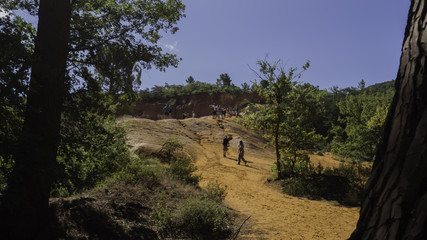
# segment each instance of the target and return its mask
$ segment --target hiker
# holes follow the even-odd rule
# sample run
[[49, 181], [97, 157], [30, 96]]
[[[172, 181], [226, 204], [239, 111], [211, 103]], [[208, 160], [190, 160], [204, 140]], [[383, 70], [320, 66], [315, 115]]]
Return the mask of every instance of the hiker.
[[166, 104], [163, 108], [165, 116], [167, 117], [165, 118], [168, 118], [169, 112], [170, 109], [168, 105]]
[[229, 144], [229, 143], [232, 138], [231, 136], [225, 136], [223, 140], [223, 156], [226, 157], [226, 154], [228, 150]]
[[215, 119], [216, 119], [217, 111], [216, 110], [216, 106], [214, 105], [212, 105], [212, 118]]
[[238, 163], [236, 164], [240, 165], [240, 160], [242, 160], [245, 164], [246, 166], [247, 162], [244, 158], [244, 145], [242, 140], [240, 140], [238, 147]]

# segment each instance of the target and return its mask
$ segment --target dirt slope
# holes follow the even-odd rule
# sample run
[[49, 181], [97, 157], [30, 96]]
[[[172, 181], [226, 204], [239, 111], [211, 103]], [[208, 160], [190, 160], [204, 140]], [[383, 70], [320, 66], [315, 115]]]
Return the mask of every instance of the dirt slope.
[[[225, 204], [243, 215], [252, 217], [244, 225], [238, 239], [347, 239], [355, 227], [359, 214], [359, 208], [343, 207], [333, 202], [321, 201], [315, 201], [289, 196], [281, 193], [280, 189], [271, 184], [266, 184], [266, 180], [271, 174], [270, 170], [274, 160], [274, 152], [270, 149], [264, 149], [265, 141], [261, 140], [256, 133], [244, 130], [234, 119], [218, 120], [202, 118], [180, 120], [170, 119], [156, 121], [138, 118], [126, 118], [122, 120], [129, 128], [128, 140], [130, 147], [134, 150], [138, 149], [148, 152], [158, 150], [165, 141], [175, 137], [185, 144], [184, 152], [194, 159], [203, 179], [199, 185], [204, 186], [207, 182], [216, 180], [228, 186], [228, 194], [225, 200]], [[237, 145], [240, 139], [245, 143], [245, 157], [249, 162], [248, 166], [237, 165]], [[232, 134], [231, 148], [227, 157], [222, 157], [222, 138], [227, 134]], [[322, 158], [316, 155], [316, 162], [322, 162]], [[328, 165], [335, 165], [329, 158]]]

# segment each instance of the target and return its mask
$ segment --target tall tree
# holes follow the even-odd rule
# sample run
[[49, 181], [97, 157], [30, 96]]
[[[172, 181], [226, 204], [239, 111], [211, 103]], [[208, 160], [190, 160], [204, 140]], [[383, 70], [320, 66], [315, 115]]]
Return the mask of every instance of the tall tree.
[[[316, 113], [320, 108], [320, 99], [316, 98], [315, 88], [308, 84], [303, 86], [296, 81], [301, 77], [301, 73], [296, 73], [297, 68], [289, 68], [288, 70], [281, 66], [279, 61], [272, 64], [265, 60], [261, 60], [257, 62], [260, 68], [259, 73], [255, 72], [262, 82], [268, 82], [264, 85], [257, 85], [258, 94], [265, 99], [267, 105], [261, 107], [252, 113], [246, 114], [243, 120], [243, 124], [247, 127], [262, 130], [275, 148], [276, 156], [276, 166], [279, 178], [289, 174], [295, 174], [295, 164], [300, 161], [308, 161], [304, 150], [311, 147], [319, 137], [314, 131], [310, 118], [317, 115]], [[309, 61], [303, 67], [303, 71], [309, 67]]]
[[64, 0], [41, 0], [39, 8], [39, 20], [31, 73], [31, 80], [23, 128], [19, 143], [19, 150], [16, 154], [15, 166], [3, 204], [1, 225], [3, 236], [7, 239], [20, 239], [41, 238], [44, 233], [48, 231], [43, 220], [47, 218], [48, 212], [48, 202], [52, 180], [52, 174], [56, 161], [56, 153], [59, 140], [59, 127], [64, 87], [66, 64], [68, 49], [71, 10], [70, 1]]
[[221, 78], [217, 79], [217, 86], [223, 87], [227, 87], [231, 85], [231, 81], [232, 81], [230, 77], [227, 73], [222, 73], [221, 75], [220, 73], [220, 77]]
[[360, 217], [356, 229], [351, 236], [351, 240], [368, 239], [427, 239], [427, 92], [427, 47], [425, 43], [427, 34], [427, 6], [425, 0], [412, 0], [408, 18], [399, 69], [396, 80], [396, 92], [387, 117], [382, 141], [379, 145], [373, 169], [372, 174], [365, 187], [365, 195], [362, 203]]
[[[46, 220], [49, 212], [48, 202], [55, 171], [59, 134], [61, 110], [63, 103], [63, 96], [66, 91], [74, 91], [83, 86], [89, 89], [97, 89], [101, 86], [113, 86], [115, 91], [130, 91], [132, 82], [116, 83], [124, 79], [117, 78], [117, 73], [106, 70], [96, 72], [99, 56], [105, 55], [106, 63], [120, 67], [122, 72], [129, 74], [132, 63], [138, 64], [140, 68], [156, 67], [162, 70], [169, 66], [176, 66], [179, 60], [174, 55], [162, 52], [158, 44], [160, 30], [176, 32], [175, 24], [183, 16], [184, 6], [179, 0], [132, 0], [114, 1], [48, 0], [34, 1], [18, 0], [11, 2], [1, 2], [0, 6], [10, 10], [22, 9], [39, 18], [34, 54], [32, 61], [30, 85], [24, 123], [19, 145], [19, 150], [15, 155], [15, 167], [6, 192], [1, 203], [0, 235], [7, 239], [46, 239], [50, 233], [46, 226]], [[117, 54], [126, 59], [117, 61]]]
[[188, 84], [192, 84], [195, 83], [195, 80], [193, 76], [189, 76], [186, 80], [187, 85]]

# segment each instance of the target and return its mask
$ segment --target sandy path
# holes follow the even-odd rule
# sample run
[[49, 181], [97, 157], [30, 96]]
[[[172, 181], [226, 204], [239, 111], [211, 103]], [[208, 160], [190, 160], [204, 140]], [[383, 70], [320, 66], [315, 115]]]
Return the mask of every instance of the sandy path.
[[[333, 202], [323, 201], [315, 201], [289, 196], [281, 193], [279, 189], [270, 184], [266, 184], [266, 180], [271, 174], [270, 170], [274, 160], [274, 155], [271, 149], [263, 149], [264, 142], [255, 133], [243, 130], [234, 120], [219, 121], [211, 119], [164, 120], [156, 121], [132, 118], [123, 120], [129, 125], [129, 142], [131, 147], [152, 150], [158, 149], [163, 142], [171, 138], [176, 138], [185, 144], [184, 151], [193, 158], [203, 178], [200, 184], [204, 186], [207, 182], [216, 180], [228, 186], [228, 194], [225, 200], [226, 205], [244, 215], [251, 217], [243, 227], [238, 239], [347, 239], [355, 227], [359, 214], [359, 208], [350, 208], [341, 206]], [[246, 166], [237, 164], [237, 142], [242, 139], [245, 143], [245, 159], [251, 162]], [[222, 139], [225, 134], [232, 134], [233, 138], [227, 159], [222, 156]]]

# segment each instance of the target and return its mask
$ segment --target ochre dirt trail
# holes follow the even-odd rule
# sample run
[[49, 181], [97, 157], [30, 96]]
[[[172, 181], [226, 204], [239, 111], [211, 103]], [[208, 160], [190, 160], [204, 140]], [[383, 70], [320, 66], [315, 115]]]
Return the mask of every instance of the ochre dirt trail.
[[[275, 158], [274, 151], [270, 148], [263, 148], [266, 143], [257, 133], [243, 129], [234, 119], [227, 119], [221, 120], [205, 118], [191, 118], [182, 120], [170, 119], [156, 121], [139, 118], [123, 118], [122, 122], [128, 127], [128, 143], [133, 150], [138, 149], [147, 152], [154, 152], [159, 150], [164, 142], [172, 138], [176, 138], [184, 144], [183, 152], [193, 159], [203, 179], [199, 184], [203, 187], [210, 181], [217, 181], [228, 186], [228, 194], [225, 200], [225, 205], [245, 216], [252, 216], [243, 226], [237, 239], [281, 239], [285, 240], [302, 239], [312, 240], [317, 239], [347, 239], [355, 228], [359, 213], [359, 208], [341, 206], [335, 202], [323, 201], [317, 201], [294, 197], [281, 193], [280, 189], [273, 184], [268, 184], [267, 179], [271, 174], [271, 168]], [[237, 165], [237, 146], [240, 139], [245, 143], [245, 158], [249, 161], [248, 165]], [[233, 136], [227, 157], [222, 157], [222, 138], [229, 133]], [[338, 164], [329, 158], [316, 156], [314, 162], [321, 162], [325, 165], [332, 166]]]

